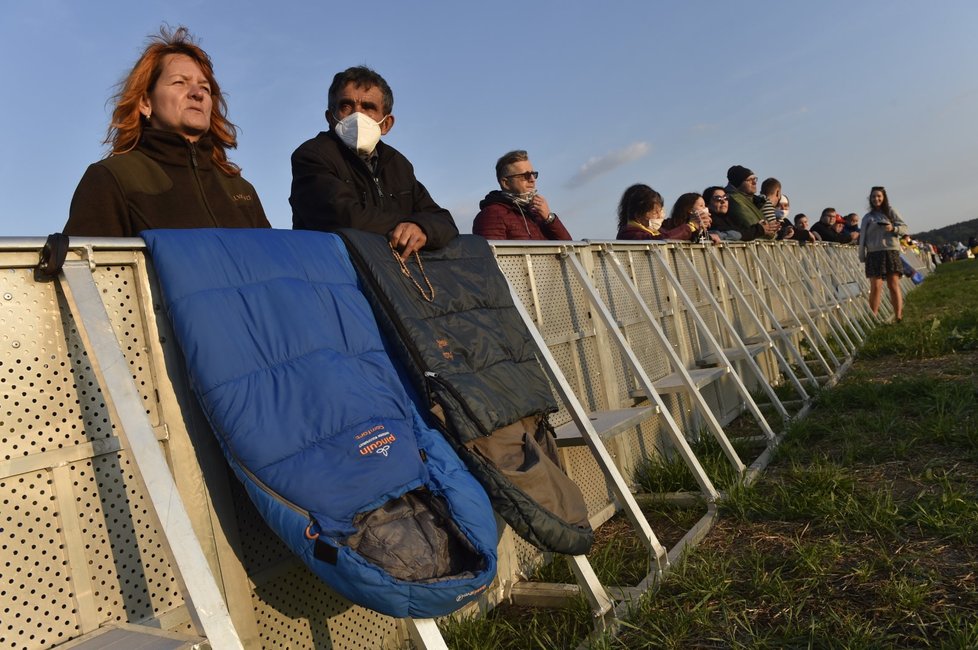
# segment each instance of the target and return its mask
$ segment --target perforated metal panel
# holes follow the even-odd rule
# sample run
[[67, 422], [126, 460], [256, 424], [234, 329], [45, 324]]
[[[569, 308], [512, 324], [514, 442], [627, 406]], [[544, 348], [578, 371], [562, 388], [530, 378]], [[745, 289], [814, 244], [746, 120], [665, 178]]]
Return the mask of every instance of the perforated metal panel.
[[[685, 358], [690, 358], [694, 349], [693, 337], [695, 336], [695, 328], [690, 320], [685, 302], [677, 295], [673, 295], [673, 316], [679, 349]], [[672, 246], [661, 259], [665, 261], [672, 274], [680, 285], [695, 302], [696, 299], [695, 282], [685, 265], [676, 261], [675, 256], [683, 254]], [[670, 292], [674, 294], [676, 290], [670, 286]]]
[[70, 321], [66, 326], [58, 316], [59, 302], [52, 284], [35, 283], [30, 269], [9, 268], [0, 270], [0, 294], [3, 298], [0, 322], [0, 392], [3, 402], [0, 426], [0, 452], [5, 460], [33, 455], [112, 436], [96, 381]]
[[[101, 392], [74, 323], [54, 282], [35, 282], [31, 268], [0, 269], [2, 343], [0, 347], [0, 454], [4, 490], [3, 549], [7, 567], [0, 598], [6, 630], [0, 625], [0, 646], [46, 648], [110, 621], [138, 621], [180, 608], [183, 602], [159, 540], [158, 534], [125, 452], [120, 451]], [[128, 343], [122, 347], [154, 425], [159, 422], [152, 377], [142, 341], [143, 322], [134, 286], [132, 266], [119, 265], [97, 270], [116, 334]]]
[[745, 338], [758, 335], [761, 331], [749, 313], [756, 315], [764, 326], [765, 332], [770, 326], [766, 313], [759, 303], [760, 301], [754, 290], [756, 278], [750, 271], [753, 263], [748, 254], [748, 246], [730, 246], [723, 249], [722, 253], [723, 265], [746, 302], [738, 300], [734, 303], [734, 315], [733, 322], [738, 334]]
[[281, 539], [269, 528], [256, 509], [240, 483], [235, 480], [231, 485], [231, 493], [234, 504], [237, 526], [240, 533], [242, 558], [250, 576], [262, 576], [266, 574], [274, 574], [276, 569], [284, 565], [290, 565], [295, 557]]
[[[644, 316], [640, 315], [638, 306], [631, 294], [622, 283], [615, 272], [610, 267], [610, 258], [593, 249], [589, 260], [593, 270], [593, 283], [603, 303], [619, 325], [620, 330], [633, 351], [649, 344], [645, 336], [648, 331]], [[629, 391], [637, 386], [634, 376], [618, 346], [609, 344], [610, 359], [606, 367], [610, 366], [612, 378], [609, 402], [614, 408], [630, 406]]]
[[[530, 262], [521, 248], [498, 247], [496, 252], [499, 266], [513, 285], [526, 287], [526, 292], [519, 295], [548, 346], [561, 371], [588, 409], [607, 408], [608, 399], [603, 388], [601, 364], [594, 341], [596, 334], [595, 323], [582, 290], [558, 255], [558, 249], [536, 248]], [[571, 420], [564, 408], [552, 418], [556, 425]]]
[[135, 278], [137, 272], [135, 261], [131, 264], [98, 266], [92, 274], [102, 293], [102, 297], [117, 337], [122, 343], [121, 348], [130, 368], [151, 422], [154, 426], [160, 423], [159, 405], [153, 393], [154, 387], [153, 371], [147, 349], [146, 330], [142, 309], [144, 297], [139, 295], [138, 284]]
[[289, 650], [317, 650], [323, 648], [369, 649], [404, 646], [404, 639], [396, 620], [352, 604], [327, 589], [321, 581], [296, 561], [292, 568], [257, 586], [253, 594], [262, 648]]
[[568, 473], [581, 490], [586, 501], [589, 516], [593, 516], [604, 509], [613, 502], [613, 496], [604, 475], [588, 449], [581, 447], [564, 449], [568, 469]]
[[69, 467], [89, 564], [93, 571], [94, 596], [102, 623], [112, 620], [133, 622], [157, 616], [183, 604], [183, 600], [166, 556], [159, 531], [151, 523], [149, 499], [138, 488], [133, 467], [125, 451], [114, 454], [104, 454]]
[[[676, 302], [670, 292], [668, 280], [653, 261], [649, 252], [642, 254], [631, 254], [629, 271], [645, 304], [656, 318], [660, 328], [676, 353], [682, 358], [685, 354], [677, 327]], [[667, 352], [653, 345], [649, 348], [642, 350], [642, 360], [647, 371], [652, 373], [653, 379], [658, 379], [672, 371]], [[689, 364], [688, 357], [685, 361]]]
[[49, 471], [24, 473], [0, 481], [0, 509], [2, 516], [0, 527], [0, 555], [3, 561], [0, 583], [0, 648], [46, 648], [79, 635], [73, 592], [64, 540], [59, 522], [59, 512]]
[[500, 255], [498, 250], [496, 260], [500, 269], [507, 278], [516, 293], [531, 315], [536, 314], [532, 303], [533, 299], [529, 284], [528, 256], [513, 254]]

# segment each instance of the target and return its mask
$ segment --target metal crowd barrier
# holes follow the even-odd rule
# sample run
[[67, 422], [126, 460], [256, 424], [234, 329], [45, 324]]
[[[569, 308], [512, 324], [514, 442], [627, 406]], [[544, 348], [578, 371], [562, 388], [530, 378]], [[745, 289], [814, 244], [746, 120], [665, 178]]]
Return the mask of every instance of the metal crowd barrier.
[[[0, 648], [92, 648], [139, 638], [169, 643], [155, 647], [324, 648], [445, 647], [433, 622], [395, 620], [351, 604], [316, 579], [267, 528], [230, 472], [190, 392], [148, 258], [139, 239], [73, 240], [64, 272], [54, 281], [35, 273], [44, 239], [0, 238], [0, 561]], [[581, 486], [595, 528], [623, 509], [649, 550], [653, 571], [637, 585], [600, 585], [584, 558], [570, 558], [578, 586], [536, 585], [525, 578], [548, 557], [506, 529], [499, 539], [499, 575], [480, 603], [465, 612], [474, 615], [504, 601], [547, 606], [580, 592], [589, 597], [597, 627], [612, 624], [626, 603], [663, 576], [685, 547], [696, 542], [711, 528], [720, 492], [690, 446], [704, 435], [714, 438], [734, 471], [748, 482], [764, 468], [788, 421], [803, 416], [817, 391], [841, 377], [868, 331], [889, 315], [887, 300], [878, 318], [867, 310], [868, 286], [853, 247], [760, 243], [708, 246], [671, 243], [571, 242], [493, 243], [496, 257], [532, 330], [561, 408], [553, 418], [568, 474]], [[681, 457], [697, 481], [698, 493], [660, 495], [704, 512], [672, 549], [663, 545], [634, 502], [634, 470], [645, 459], [659, 455]], [[743, 458], [724, 429], [739, 416], [753, 419], [761, 454]], [[911, 257], [924, 275], [931, 269], [924, 256]]]

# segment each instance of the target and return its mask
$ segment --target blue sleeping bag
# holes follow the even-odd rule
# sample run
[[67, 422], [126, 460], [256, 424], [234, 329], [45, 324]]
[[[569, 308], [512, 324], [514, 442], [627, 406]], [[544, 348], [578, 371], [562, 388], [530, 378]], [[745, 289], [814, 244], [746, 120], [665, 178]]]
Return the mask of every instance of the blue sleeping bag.
[[318, 576], [349, 600], [390, 616], [423, 618], [449, 614], [485, 590], [495, 575], [497, 531], [493, 512], [483, 489], [467, 471], [443, 437], [423, 422], [392, 365], [342, 242], [334, 235], [301, 230], [151, 230], [142, 233], [150, 251], [174, 331], [187, 363], [190, 382], [228, 460], [267, 523]]

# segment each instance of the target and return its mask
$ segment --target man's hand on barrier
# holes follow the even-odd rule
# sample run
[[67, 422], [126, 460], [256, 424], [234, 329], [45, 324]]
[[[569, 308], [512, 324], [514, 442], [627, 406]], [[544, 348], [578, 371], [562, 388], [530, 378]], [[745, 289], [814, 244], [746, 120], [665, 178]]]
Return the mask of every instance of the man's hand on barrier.
[[412, 222], [400, 222], [391, 232], [390, 237], [390, 241], [394, 248], [400, 251], [401, 258], [405, 260], [411, 255], [423, 248], [427, 241], [427, 237], [424, 231], [416, 224]]

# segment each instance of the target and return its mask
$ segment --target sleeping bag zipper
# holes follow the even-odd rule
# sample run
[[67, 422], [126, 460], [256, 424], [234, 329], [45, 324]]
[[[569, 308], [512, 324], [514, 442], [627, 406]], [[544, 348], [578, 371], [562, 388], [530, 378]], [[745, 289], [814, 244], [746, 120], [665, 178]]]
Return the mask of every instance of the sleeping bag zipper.
[[232, 450], [231, 454], [241, 471], [247, 475], [249, 479], [263, 491], [278, 502], [311, 521], [312, 520], [311, 513], [292, 502], [270, 488], [256, 475], [238, 460]]

